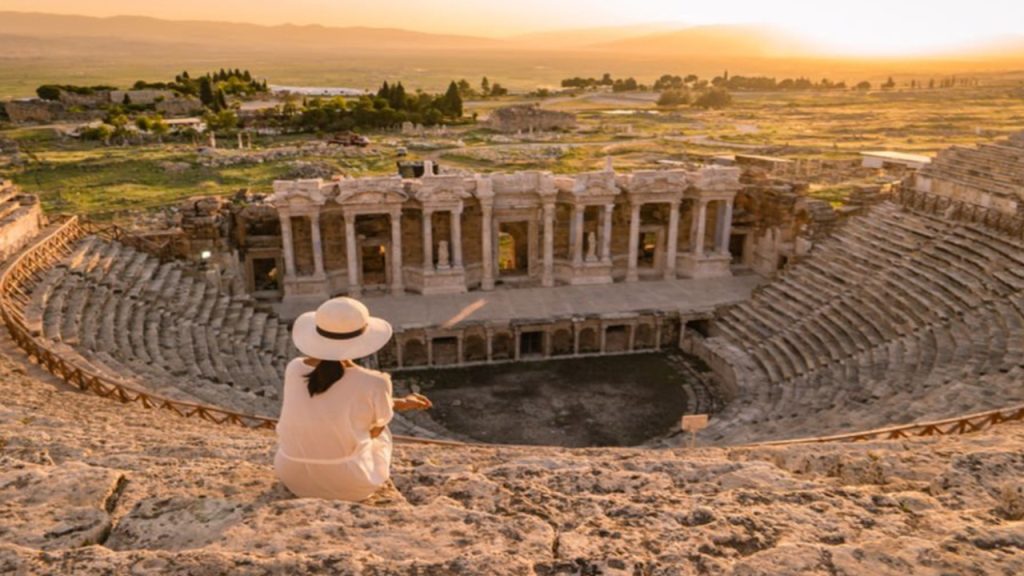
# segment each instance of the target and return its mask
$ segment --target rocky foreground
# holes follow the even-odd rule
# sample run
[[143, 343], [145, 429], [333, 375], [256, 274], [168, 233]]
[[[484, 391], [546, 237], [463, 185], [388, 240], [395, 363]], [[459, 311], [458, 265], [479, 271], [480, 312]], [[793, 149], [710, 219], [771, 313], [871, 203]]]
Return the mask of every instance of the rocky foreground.
[[275, 482], [271, 468], [273, 434], [212, 425], [117, 403], [69, 390], [13, 356], [0, 362], [0, 574], [297, 574], [621, 574], [625, 575], [714, 574], [1024, 574], [1024, 427], [1013, 424], [974, 436], [870, 444], [683, 450], [398, 447], [392, 487], [362, 505], [294, 498]]

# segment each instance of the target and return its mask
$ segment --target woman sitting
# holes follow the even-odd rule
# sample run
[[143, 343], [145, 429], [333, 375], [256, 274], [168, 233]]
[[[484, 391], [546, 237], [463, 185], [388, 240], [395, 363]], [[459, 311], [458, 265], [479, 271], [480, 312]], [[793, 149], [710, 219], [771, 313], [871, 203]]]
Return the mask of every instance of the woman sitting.
[[305, 357], [292, 360], [285, 371], [282, 409], [277, 427], [278, 449], [275, 459], [275, 472], [282, 483], [297, 496], [359, 501], [369, 497], [389, 479], [393, 439], [387, 427], [395, 411], [431, 408], [430, 400], [416, 393], [393, 401], [391, 379], [387, 374], [358, 366], [352, 360], [369, 356], [384, 346], [392, 336], [392, 328], [384, 319], [370, 317], [364, 304], [349, 298], [335, 298], [324, 303], [316, 311], [303, 314], [294, 323], [292, 335], [295, 346]]

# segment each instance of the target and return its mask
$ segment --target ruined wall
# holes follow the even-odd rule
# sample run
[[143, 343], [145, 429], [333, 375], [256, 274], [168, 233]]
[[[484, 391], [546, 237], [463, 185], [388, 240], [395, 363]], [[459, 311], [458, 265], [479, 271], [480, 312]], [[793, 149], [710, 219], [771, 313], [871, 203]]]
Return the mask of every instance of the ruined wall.
[[131, 104], [142, 105], [148, 105], [156, 103], [158, 100], [165, 101], [173, 99], [176, 93], [170, 90], [150, 89], [144, 89], [140, 90], [115, 90], [110, 92], [108, 102], [118, 104], [123, 103], [125, 95], [127, 95]]
[[38, 233], [44, 223], [44, 217], [37, 197], [33, 195], [23, 195], [8, 181], [2, 181], [0, 185], [0, 261], [5, 260]]
[[52, 122], [62, 117], [65, 111], [64, 105], [59, 102], [40, 100], [25, 100], [21, 101], [12, 101], [4, 103], [5, 111], [12, 122], [16, 124], [35, 123], [47, 123]]
[[508, 133], [538, 131], [571, 130], [576, 128], [576, 116], [572, 113], [556, 111], [544, 110], [534, 105], [521, 105], [500, 108], [492, 112], [485, 124], [486, 127], [499, 132]]
[[320, 214], [321, 237], [324, 253], [323, 257], [325, 271], [329, 272], [336, 271], [345, 271], [347, 267], [346, 259], [347, 253], [344, 219], [342, 211], [325, 211]]
[[303, 216], [292, 216], [291, 223], [293, 238], [293, 248], [295, 256], [295, 264], [296, 272], [300, 275], [311, 275], [314, 271], [314, 260], [312, 246], [312, 232], [311, 223], [309, 217]]
[[483, 257], [482, 252], [482, 213], [478, 203], [474, 202], [467, 202], [464, 206], [462, 221], [462, 244], [464, 264], [468, 268], [474, 266], [482, 266]]
[[423, 253], [422, 212], [418, 211], [407, 210], [402, 213], [401, 223], [402, 243], [402, 257], [403, 267], [408, 266], [423, 267]]
[[156, 103], [155, 108], [157, 112], [165, 116], [186, 116], [192, 114], [201, 112], [203, 107], [199, 100], [189, 97], [185, 97], [175, 94], [175, 96]]

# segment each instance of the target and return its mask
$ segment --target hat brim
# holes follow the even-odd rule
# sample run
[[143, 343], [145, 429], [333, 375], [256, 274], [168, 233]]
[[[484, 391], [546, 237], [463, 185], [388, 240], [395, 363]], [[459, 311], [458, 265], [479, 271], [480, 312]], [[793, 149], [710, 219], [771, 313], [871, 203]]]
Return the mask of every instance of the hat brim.
[[307, 312], [297, 318], [292, 328], [292, 337], [295, 347], [305, 356], [321, 360], [332, 360], [336, 361], [360, 359], [371, 355], [379, 350], [391, 339], [393, 332], [392, 326], [384, 319], [373, 317], [369, 318], [366, 329], [363, 334], [353, 338], [344, 340], [334, 340], [320, 335], [317, 331], [315, 312]]

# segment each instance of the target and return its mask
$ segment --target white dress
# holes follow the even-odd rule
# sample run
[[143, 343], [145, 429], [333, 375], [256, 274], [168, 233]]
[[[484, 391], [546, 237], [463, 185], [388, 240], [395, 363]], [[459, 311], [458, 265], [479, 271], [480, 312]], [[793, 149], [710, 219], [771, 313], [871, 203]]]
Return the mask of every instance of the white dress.
[[389, 479], [392, 450], [392, 436], [386, 428], [377, 438], [370, 438], [370, 428], [387, 426], [393, 416], [391, 379], [387, 374], [359, 367], [346, 367], [344, 376], [323, 393], [310, 397], [305, 376], [313, 370], [302, 357], [288, 363], [285, 374], [281, 415], [277, 425], [278, 449], [275, 459], [275, 471], [281, 482], [296, 496], [358, 501], [368, 498]]

